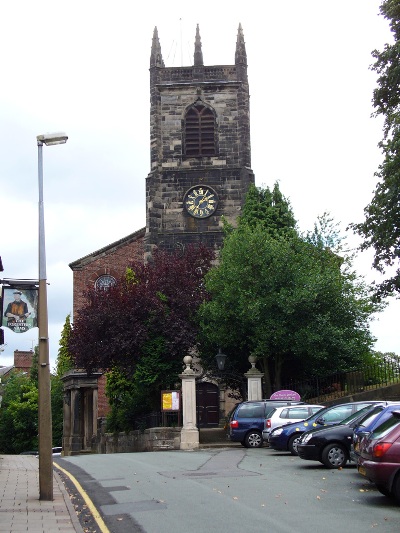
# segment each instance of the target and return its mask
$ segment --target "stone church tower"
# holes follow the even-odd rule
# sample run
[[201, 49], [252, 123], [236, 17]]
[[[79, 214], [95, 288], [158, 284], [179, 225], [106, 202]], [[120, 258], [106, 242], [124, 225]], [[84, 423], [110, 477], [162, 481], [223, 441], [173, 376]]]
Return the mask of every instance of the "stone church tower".
[[247, 59], [242, 28], [239, 24], [234, 65], [204, 66], [200, 35], [198, 25], [196, 30], [194, 56], [194, 65], [190, 67], [165, 67], [163, 60], [157, 29], [154, 30], [150, 62], [150, 134], [151, 168], [146, 185], [146, 232], [144, 242], [146, 257], [156, 247], [167, 250], [182, 249], [189, 243], [201, 243], [219, 249], [222, 243], [222, 214], [229, 222], [234, 223], [241, 210], [249, 185], [255, 182], [251, 167], [249, 92], [247, 72]]
[[[153, 33], [150, 63], [150, 140], [151, 168], [146, 180], [146, 226], [69, 264], [73, 272], [73, 315], [86, 304], [86, 291], [90, 288], [104, 289], [117, 282], [134, 260], [146, 260], [156, 248], [168, 250], [184, 250], [189, 243], [201, 243], [219, 249], [222, 244], [222, 215], [233, 225], [241, 211], [248, 188], [255, 181], [251, 168], [249, 99], [246, 51], [242, 28], [239, 24], [234, 65], [204, 66], [199, 28], [196, 29], [194, 57], [194, 65], [190, 67], [164, 67], [157, 29]], [[66, 456], [90, 449], [100, 421], [105, 417], [109, 409], [105, 391], [105, 375], [100, 373], [89, 376], [82, 370], [74, 369], [64, 376], [64, 427], [63, 448]], [[198, 383], [199, 426], [214, 427], [218, 425], [220, 412], [229, 410], [228, 400], [220, 399], [219, 387], [211, 383]]]

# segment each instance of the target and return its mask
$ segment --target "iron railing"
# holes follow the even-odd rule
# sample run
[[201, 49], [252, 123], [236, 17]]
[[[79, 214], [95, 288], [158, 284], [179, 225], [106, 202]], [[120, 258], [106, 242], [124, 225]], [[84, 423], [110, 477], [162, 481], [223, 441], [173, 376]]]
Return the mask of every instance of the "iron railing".
[[297, 391], [303, 400], [308, 400], [313, 399], [318, 403], [348, 395], [369, 390], [379, 389], [379, 388], [400, 382], [400, 361], [395, 359], [387, 359], [387, 360], [357, 368], [352, 369], [346, 372], [337, 372], [329, 375], [313, 377], [307, 380], [291, 380], [285, 383], [281, 388]]

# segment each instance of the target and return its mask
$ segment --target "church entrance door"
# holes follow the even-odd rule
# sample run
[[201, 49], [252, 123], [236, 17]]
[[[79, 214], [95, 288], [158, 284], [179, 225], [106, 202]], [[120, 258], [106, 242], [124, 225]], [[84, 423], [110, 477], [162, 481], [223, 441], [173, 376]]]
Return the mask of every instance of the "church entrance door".
[[205, 428], [218, 427], [219, 423], [219, 389], [217, 385], [206, 382], [202, 382], [196, 384], [197, 416], [197, 424], [199, 428]]

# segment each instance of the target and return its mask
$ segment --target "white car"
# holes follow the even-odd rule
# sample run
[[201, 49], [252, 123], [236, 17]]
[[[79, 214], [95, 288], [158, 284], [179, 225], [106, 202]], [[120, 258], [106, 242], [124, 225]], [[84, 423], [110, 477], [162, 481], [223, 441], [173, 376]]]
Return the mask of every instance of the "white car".
[[304, 404], [302, 405], [298, 405], [279, 407], [273, 409], [269, 412], [265, 421], [265, 427], [262, 434], [264, 441], [268, 442], [270, 432], [277, 427], [286, 425], [287, 424], [301, 421], [316, 413], [325, 406], [321, 405], [312, 405]]

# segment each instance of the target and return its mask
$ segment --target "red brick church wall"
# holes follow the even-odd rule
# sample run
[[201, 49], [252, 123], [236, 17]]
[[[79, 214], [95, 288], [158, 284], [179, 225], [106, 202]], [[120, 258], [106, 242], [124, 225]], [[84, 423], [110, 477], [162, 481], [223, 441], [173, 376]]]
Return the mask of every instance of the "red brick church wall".
[[[131, 265], [134, 261], [144, 261], [144, 248], [143, 244], [145, 228], [128, 237], [110, 245], [83, 258], [74, 262], [70, 266], [73, 271], [73, 311], [75, 316], [79, 309], [83, 308], [85, 304], [85, 293], [88, 289], [92, 288], [99, 277], [106, 274], [113, 276], [118, 280], [125, 272], [127, 267]], [[105, 393], [106, 379], [104, 373], [98, 380], [98, 402], [97, 417], [104, 417], [110, 412], [110, 407]]]
[[82, 262], [82, 266], [73, 269], [73, 308], [74, 316], [85, 304], [85, 299], [84, 292], [93, 287], [96, 279], [102, 275], [107, 274], [111, 275], [118, 279], [125, 273], [127, 267], [134, 261], [143, 259], [144, 250], [143, 245], [143, 235], [137, 239], [124, 245], [114, 247], [113, 249], [104, 251], [104, 253], [100, 253], [92, 260], [85, 258]]

